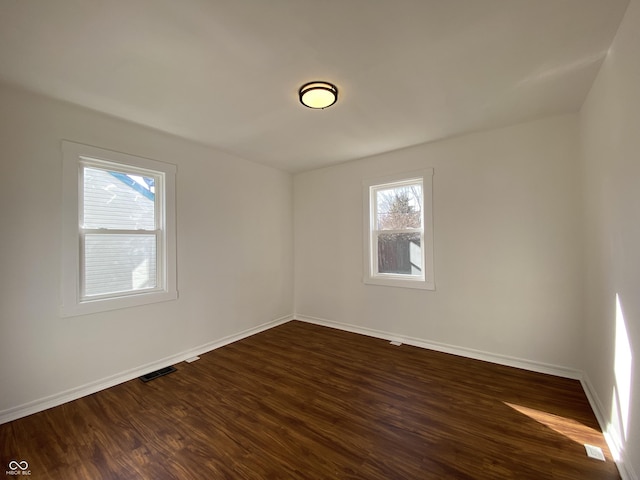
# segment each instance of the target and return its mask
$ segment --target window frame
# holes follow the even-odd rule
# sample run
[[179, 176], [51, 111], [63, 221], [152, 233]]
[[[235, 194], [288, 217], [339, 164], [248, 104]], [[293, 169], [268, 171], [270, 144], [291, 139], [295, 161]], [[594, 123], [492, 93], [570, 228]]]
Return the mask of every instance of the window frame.
[[[433, 168], [418, 171], [395, 174], [369, 179], [363, 181], [363, 199], [364, 221], [363, 236], [364, 244], [363, 253], [364, 273], [363, 280], [364, 284], [431, 290], [435, 290], [434, 272], [433, 237], [433, 214], [432, 210], [433, 198]], [[376, 221], [377, 203], [376, 193], [381, 190], [410, 185], [417, 183], [422, 183], [422, 229], [384, 230], [378, 230]], [[381, 232], [394, 233], [402, 233], [419, 232], [421, 237], [422, 274], [418, 275], [391, 273], [382, 273], [378, 271], [378, 238]]]
[[[175, 179], [177, 169], [175, 165], [127, 154], [71, 142], [64, 140], [62, 144], [63, 164], [63, 220], [61, 299], [60, 313], [62, 317], [89, 314], [171, 300], [178, 298], [176, 275]], [[84, 296], [84, 239], [87, 234], [114, 235], [123, 234], [154, 234], [156, 238], [156, 286], [152, 288], [100, 295]], [[84, 168], [93, 168], [154, 177], [156, 182], [154, 203], [156, 228], [152, 230], [144, 229], [86, 229], [82, 224], [84, 209]]]

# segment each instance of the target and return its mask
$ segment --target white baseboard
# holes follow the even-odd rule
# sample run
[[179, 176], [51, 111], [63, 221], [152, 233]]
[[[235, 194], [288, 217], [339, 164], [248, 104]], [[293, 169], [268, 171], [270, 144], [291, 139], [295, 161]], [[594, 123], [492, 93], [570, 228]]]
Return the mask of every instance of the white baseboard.
[[602, 402], [588, 376], [585, 371], [580, 380], [588, 400], [595, 415], [606, 442], [616, 462], [622, 480], [636, 480], [639, 478], [626, 457], [623, 447], [618, 442], [609, 432], [609, 423], [606, 419], [606, 411]]
[[288, 315], [215, 341], [204, 344], [194, 348], [111, 376], [74, 388], [8, 409], [0, 411], [0, 425], [83, 397], [136, 378], [155, 370], [184, 361], [189, 358], [200, 355], [261, 332], [290, 321], [295, 317], [292, 315]]
[[638, 478], [629, 462], [625, 460], [623, 450], [607, 432], [608, 425], [605, 418], [603, 405], [587, 375], [583, 372], [574, 369], [456, 346], [338, 322], [320, 318], [298, 314], [285, 316], [246, 330], [168, 357], [71, 389], [8, 409], [0, 411], [0, 425], [83, 397], [139, 377], [152, 371], [181, 362], [288, 322], [295, 319], [301, 321], [391, 341], [395, 341], [414, 346], [489, 362], [562, 377], [580, 380], [586, 395], [618, 467], [622, 480], [634, 480]]
[[297, 314], [294, 319], [306, 322], [391, 341], [398, 341], [408, 345], [456, 355], [536, 372], [578, 380], [582, 379], [582, 372], [578, 370], [550, 364], [498, 354], [421, 339], [384, 331], [376, 330], [349, 324], [337, 322], [315, 317]]

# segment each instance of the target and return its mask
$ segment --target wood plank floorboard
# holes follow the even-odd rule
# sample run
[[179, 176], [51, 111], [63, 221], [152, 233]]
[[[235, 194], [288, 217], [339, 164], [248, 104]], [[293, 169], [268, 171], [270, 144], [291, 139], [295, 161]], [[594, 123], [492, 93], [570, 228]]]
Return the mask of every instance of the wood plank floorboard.
[[[577, 381], [525, 371], [404, 345], [392, 346], [387, 341], [293, 321], [200, 356], [199, 362], [176, 364], [177, 372], [146, 383], [134, 380], [60, 406], [0, 426], [0, 459], [6, 468], [11, 460], [28, 461], [32, 479], [241, 479], [506, 479], [559, 480], [620, 479], [618, 472], [582, 388]], [[599, 446], [605, 451], [607, 462], [586, 458], [583, 442]]]

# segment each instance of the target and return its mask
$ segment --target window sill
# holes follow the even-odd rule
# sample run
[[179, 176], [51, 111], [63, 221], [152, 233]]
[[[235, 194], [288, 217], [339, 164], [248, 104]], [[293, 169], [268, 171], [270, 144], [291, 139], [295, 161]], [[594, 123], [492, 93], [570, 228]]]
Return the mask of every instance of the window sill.
[[368, 277], [363, 279], [364, 284], [373, 285], [394, 287], [427, 290], [435, 291], [435, 283], [424, 280], [412, 280], [397, 278]]
[[70, 305], [62, 305], [60, 308], [60, 316], [64, 317], [68, 317], [91, 314], [149, 304], [174, 300], [178, 299], [178, 291], [172, 291], [170, 292], [162, 291], [160, 292], [150, 292], [130, 295], [114, 298], [106, 298], [87, 301]]

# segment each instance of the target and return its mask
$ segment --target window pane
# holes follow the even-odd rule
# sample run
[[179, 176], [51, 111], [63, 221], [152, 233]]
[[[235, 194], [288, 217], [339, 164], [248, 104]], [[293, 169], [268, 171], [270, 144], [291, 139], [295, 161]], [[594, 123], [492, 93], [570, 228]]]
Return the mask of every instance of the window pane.
[[82, 227], [89, 229], [103, 228], [116, 229], [142, 229], [155, 230], [155, 182], [153, 178], [134, 175], [129, 175], [91, 167], [84, 167], [84, 197]]
[[421, 229], [422, 209], [422, 184], [413, 184], [386, 189], [376, 190], [377, 216], [377, 230], [399, 230], [411, 228]]
[[378, 273], [383, 273], [412, 275], [421, 276], [423, 267], [422, 263], [421, 240], [420, 233], [400, 233], [388, 234], [380, 233], [378, 236]]
[[156, 287], [156, 236], [144, 234], [115, 235], [105, 234], [87, 234], [85, 238], [85, 251], [84, 262], [85, 296], [92, 296], [123, 292], [129, 292]]

